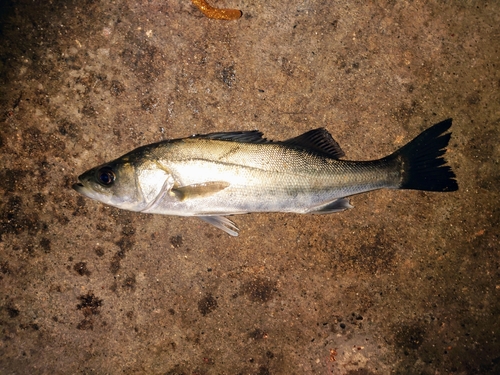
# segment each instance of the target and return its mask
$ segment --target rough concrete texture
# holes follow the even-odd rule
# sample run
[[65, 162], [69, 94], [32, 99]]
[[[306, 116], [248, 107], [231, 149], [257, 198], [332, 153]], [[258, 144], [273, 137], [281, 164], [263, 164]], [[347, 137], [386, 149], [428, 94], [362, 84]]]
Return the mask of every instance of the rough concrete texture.
[[[496, 374], [500, 373], [499, 231], [500, 9], [499, 1], [258, 1], [221, 0], [211, 4], [242, 9], [244, 17], [234, 22], [208, 20], [188, 1], [31, 1], [23, 0], [1, 3], [0, 254], [0, 374], [14, 374]], [[387, 155], [432, 124], [453, 116], [453, 136], [446, 156], [457, 175], [461, 190], [455, 193], [426, 193], [411, 191], [378, 191], [353, 197], [354, 209], [340, 214], [317, 216], [282, 214], [252, 214], [233, 218], [242, 231], [236, 239], [194, 218], [155, 216], [122, 211], [79, 196], [71, 187], [79, 173], [146, 143], [203, 132], [260, 129], [271, 139], [286, 139], [316, 127], [327, 127], [352, 160], [371, 159]]]

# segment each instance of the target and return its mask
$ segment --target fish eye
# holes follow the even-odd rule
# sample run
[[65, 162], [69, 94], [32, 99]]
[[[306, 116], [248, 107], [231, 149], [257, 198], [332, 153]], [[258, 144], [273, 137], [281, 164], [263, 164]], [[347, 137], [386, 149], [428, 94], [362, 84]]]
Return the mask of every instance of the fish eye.
[[109, 186], [109, 185], [113, 184], [114, 181], [116, 176], [112, 169], [109, 167], [103, 167], [97, 171], [97, 179], [99, 183], [105, 186]]

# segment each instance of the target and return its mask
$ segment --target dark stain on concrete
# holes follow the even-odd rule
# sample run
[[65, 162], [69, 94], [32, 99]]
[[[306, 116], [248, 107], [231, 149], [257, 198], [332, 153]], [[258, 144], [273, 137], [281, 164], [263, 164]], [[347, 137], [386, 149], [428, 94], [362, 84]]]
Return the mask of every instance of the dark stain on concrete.
[[80, 321], [76, 327], [79, 330], [94, 330], [94, 316], [100, 313], [99, 309], [102, 305], [103, 301], [94, 295], [93, 292], [89, 292], [85, 295], [79, 296], [80, 302], [77, 306], [77, 309], [81, 311], [84, 315], [84, 319]]
[[274, 297], [277, 292], [277, 286], [276, 282], [262, 278], [256, 278], [256, 279], [246, 282], [242, 285], [241, 292], [249, 298], [253, 302], [258, 302], [265, 303], [269, 301]]
[[221, 68], [219, 75], [220, 78], [223, 83], [229, 88], [233, 87], [234, 84], [236, 80], [236, 73], [234, 65], [231, 65], [222, 67]]
[[90, 276], [91, 272], [88, 270], [86, 262], [77, 262], [73, 267], [74, 271], [78, 273], [81, 276]]
[[178, 248], [182, 246], [183, 244], [183, 239], [182, 235], [176, 235], [171, 237], [170, 237], [169, 241], [174, 248]]
[[216, 309], [217, 309], [218, 305], [217, 299], [211, 294], [208, 294], [198, 301], [198, 311], [204, 316], [212, 312]]
[[135, 275], [131, 275], [126, 277], [125, 278], [122, 285], [123, 288], [130, 291], [134, 291], [136, 288], [136, 277]]
[[374, 372], [373, 372], [367, 369], [361, 368], [362, 369], [350, 370], [347, 373], [346, 371], [346, 375], [375, 375], [378, 373]]
[[7, 312], [9, 317], [13, 319], [14, 318], [18, 317], [20, 312], [11, 302], [6, 308]]
[[92, 315], [96, 315], [99, 313], [99, 309], [102, 305], [102, 300], [95, 296], [93, 292], [89, 292], [85, 295], [79, 296], [80, 302], [77, 306], [77, 309], [82, 311], [85, 317]]
[[425, 331], [422, 326], [417, 324], [413, 325], [403, 325], [397, 328], [396, 329], [395, 342], [396, 346], [402, 350], [405, 355], [409, 355], [409, 351], [418, 350], [421, 346], [423, 342], [425, 335]]

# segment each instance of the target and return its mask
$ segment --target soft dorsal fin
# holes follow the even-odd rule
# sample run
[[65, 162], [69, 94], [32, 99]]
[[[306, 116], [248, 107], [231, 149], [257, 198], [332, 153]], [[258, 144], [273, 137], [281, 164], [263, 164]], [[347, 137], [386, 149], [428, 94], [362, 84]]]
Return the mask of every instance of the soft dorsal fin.
[[307, 132], [303, 134], [293, 138], [280, 142], [281, 144], [309, 151], [325, 157], [337, 159], [341, 158], [346, 155], [337, 142], [333, 138], [327, 130], [323, 128], [319, 128]]
[[217, 132], [206, 134], [197, 134], [190, 137], [192, 138], [209, 139], [214, 140], [235, 141], [245, 143], [270, 143], [267, 139], [263, 138], [263, 133], [257, 130], [253, 130], [251, 131], [246, 131], [224, 132]]

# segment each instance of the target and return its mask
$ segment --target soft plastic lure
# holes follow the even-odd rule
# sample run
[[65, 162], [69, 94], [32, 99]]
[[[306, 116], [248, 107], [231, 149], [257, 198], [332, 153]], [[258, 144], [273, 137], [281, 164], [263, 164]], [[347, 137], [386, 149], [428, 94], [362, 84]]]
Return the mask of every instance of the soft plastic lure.
[[212, 19], [227, 20], [235, 20], [240, 18], [242, 14], [241, 10], [233, 9], [225, 9], [215, 8], [211, 6], [204, 0], [192, 0], [192, 3], [207, 17]]

